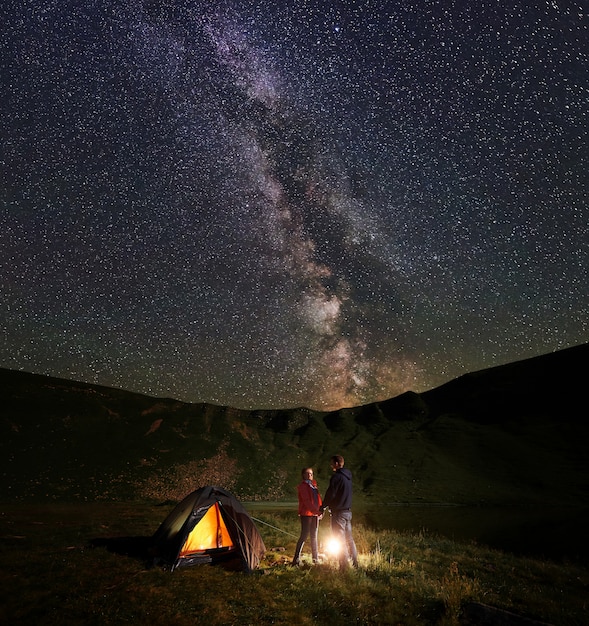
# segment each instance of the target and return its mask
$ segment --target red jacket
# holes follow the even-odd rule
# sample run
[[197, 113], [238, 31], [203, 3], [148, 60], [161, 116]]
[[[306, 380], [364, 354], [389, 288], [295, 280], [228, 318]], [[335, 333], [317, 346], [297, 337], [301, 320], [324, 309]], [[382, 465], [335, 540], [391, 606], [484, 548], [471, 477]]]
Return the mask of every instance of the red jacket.
[[314, 489], [309, 485], [307, 481], [303, 481], [297, 486], [298, 494], [298, 500], [299, 506], [298, 508], [299, 516], [316, 516], [320, 515], [319, 507], [321, 506], [322, 502], [321, 496], [316, 488], [318, 484], [313, 480]]

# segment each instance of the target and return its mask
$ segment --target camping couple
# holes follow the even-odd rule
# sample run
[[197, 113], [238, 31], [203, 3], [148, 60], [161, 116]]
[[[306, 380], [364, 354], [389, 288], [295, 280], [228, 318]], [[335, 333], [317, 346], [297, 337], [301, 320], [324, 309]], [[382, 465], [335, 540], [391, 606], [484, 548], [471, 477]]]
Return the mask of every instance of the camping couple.
[[313, 473], [313, 468], [307, 467], [302, 470], [302, 480], [298, 487], [298, 510], [301, 522], [301, 533], [297, 543], [292, 564], [299, 565], [301, 553], [305, 541], [310, 538], [313, 563], [318, 563], [318, 524], [325, 510], [329, 509], [331, 513], [331, 527], [332, 535], [340, 542], [339, 560], [341, 569], [345, 569], [350, 558], [354, 567], [358, 567], [358, 559], [356, 547], [352, 533], [352, 514], [351, 510], [352, 502], [352, 475], [349, 469], [344, 468], [344, 458], [340, 455], [334, 455], [329, 462], [333, 472], [322, 502]]

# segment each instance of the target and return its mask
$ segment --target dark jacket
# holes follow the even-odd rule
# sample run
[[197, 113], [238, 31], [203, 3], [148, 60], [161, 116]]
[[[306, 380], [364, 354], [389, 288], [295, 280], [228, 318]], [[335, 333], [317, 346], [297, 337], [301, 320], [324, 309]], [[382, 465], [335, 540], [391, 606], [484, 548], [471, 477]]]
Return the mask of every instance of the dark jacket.
[[323, 508], [329, 508], [333, 511], [351, 509], [352, 503], [352, 475], [351, 471], [344, 467], [338, 469], [332, 474], [329, 485], [323, 499]]

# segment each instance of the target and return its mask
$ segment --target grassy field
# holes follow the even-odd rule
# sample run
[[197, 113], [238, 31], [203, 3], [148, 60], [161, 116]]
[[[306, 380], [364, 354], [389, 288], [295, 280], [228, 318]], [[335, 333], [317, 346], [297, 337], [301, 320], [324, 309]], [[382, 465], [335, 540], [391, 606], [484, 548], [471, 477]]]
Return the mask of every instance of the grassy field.
[[[152, 567], [141, 558], [91, 546], [94, 539], [150, 536], [172, 507], [137, 503], [34, 504], [15, 503], [1, 506], [0, 527], [0, 624], [32, 624], [143, 624], [311, 624], [333, 622], [340, 624], [423, 624], [448, 625], [464, 623], [472, 603], [479, 603], [555, 625], [585, 625], [589, 601], [589, 568], [523, 558], [469, 544], [461, 544], [428, 534], [403, 534], [387, 531], [380, 532], [356, 525], [355, 535], [360, 554], [360, 568], [341, 574], [329, 560], [316, 567], [304, 562], [298, 569], [289, 565], [299, 528], [298, 518], [290, 511], [268, 513], [258, 506], [253, 513], [268, 550], [260, 569], [251, 574], [226, 571], [220, 567], [202, 566], [171, 572]], [[321, 522], [320, 541], [326, 537], [329, 522]]]

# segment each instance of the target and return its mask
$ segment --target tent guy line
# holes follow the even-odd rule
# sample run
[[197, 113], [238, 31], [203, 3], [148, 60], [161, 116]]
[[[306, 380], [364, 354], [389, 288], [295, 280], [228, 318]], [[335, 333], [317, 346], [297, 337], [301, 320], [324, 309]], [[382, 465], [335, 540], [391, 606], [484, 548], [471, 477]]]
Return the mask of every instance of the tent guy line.
[[259, 523], [263, 524], [281, 532], [292, 537], [297, 538], [298, 538], [298, 535], [294, 535], [294, 534], [279, 528], [263, 521], [250, 515], [251, 519]]

